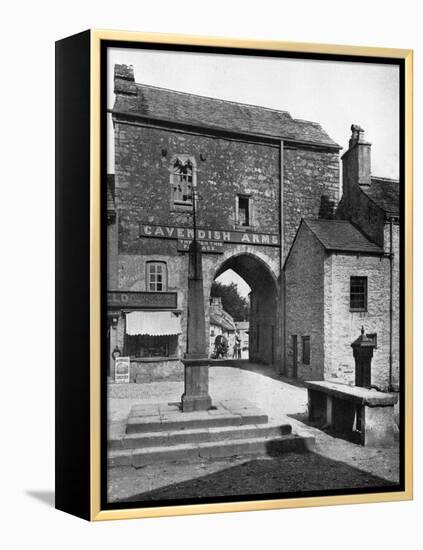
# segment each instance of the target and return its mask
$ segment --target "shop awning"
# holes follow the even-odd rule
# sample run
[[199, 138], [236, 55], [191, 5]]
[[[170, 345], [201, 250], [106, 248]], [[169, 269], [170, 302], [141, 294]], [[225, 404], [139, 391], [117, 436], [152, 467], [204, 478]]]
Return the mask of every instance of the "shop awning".
[[163, 336], [166, 335], [176, 335], [181, 333], [180, 322], [179, 316], [169, 311], [134, 311], [126, 314], [126, 333], [131, 336], [138, 335]]

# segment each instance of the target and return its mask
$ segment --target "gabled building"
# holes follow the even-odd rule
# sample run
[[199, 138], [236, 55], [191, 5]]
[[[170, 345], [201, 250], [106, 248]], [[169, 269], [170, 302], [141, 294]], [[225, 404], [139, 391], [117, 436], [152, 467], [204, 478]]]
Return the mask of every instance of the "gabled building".
[[337, 218], [350, 220], [373, 242], [382, 248], [389, 261], [389, 290], [387, 296], [389, 303], [389, 321], [387, 321], [387, 331], [389, 335], [389, 352], [388, 363], [386, 368], [390, 385], [395, 389], [399, 386], [400, 338], [400, 278], [401, 258], [400, 254], [401, 238], [400, 226], [402, 205], [404, 200], [404, 195], [400, 180], [378, 177], [371, 174], [371, 143], [366, 141], [363, 129], [356, 125], [351, 125], [352, 134], [349, 143], [349, 148], [342, 157], [343, 169], [343, 189], [342, 198], [336, 212]]
[[287, 361], [287, 375], [301, 380], [330, 380], [354, 384], [355, 370], [351, 344], [360, 332], [362, 326], [377, 339], [379, 348], [375, 354], [373, 364], [373, 384], [386, 386], [385, 374], [388, 357], [387, 324], [389, 317], [389, 302], [386, 298], [389, 290], [389, 260], [384, 257], [383, 249], [369, 240], [350, 221], [338, 220], [307, 220], [303, 219], [285, 264], [286, 299]]
[[299, 379], [330, 380], [353, 384], [355, 377], [355, 366], [351, 345], [360, 333], [361, 326], [376, 345], [372, 365], [371, 384], [383, 390], [399, 388], [399, 195], [400, 190], [398, 181], [372, 177], [370, 170], [370, 144], [365, 141], [363, 129], [353, 125], [349, 149], [343, 156], [343, 196], [332, 220], [303, 219], [284, 266], [285, 286], [286, 374]]

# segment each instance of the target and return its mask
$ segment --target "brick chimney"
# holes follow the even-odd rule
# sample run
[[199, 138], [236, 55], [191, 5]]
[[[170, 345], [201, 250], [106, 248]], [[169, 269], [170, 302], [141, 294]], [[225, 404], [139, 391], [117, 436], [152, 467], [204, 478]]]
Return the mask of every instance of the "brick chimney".
[[114, 67], [114, 91], [116, 94], [137, 95], [137, 89], [135, 83], [134, 70], [132, 65], [116, 64]]
[[348, 194], [350, 190], [352, 190], [354, 185], [358, 185], [364, 187], [371, 185], [371, 144], [365, 140], [364, 131], [360, 126], [353, 124], [351, 127], [351, 137], [349, 141], [349, 147], [342, 157], [343, 167], [343, 190], [344, 194]]

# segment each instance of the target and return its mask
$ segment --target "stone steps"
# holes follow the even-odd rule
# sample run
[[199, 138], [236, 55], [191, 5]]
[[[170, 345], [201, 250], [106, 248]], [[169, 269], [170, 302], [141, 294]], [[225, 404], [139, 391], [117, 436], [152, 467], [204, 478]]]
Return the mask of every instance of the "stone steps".
[[195, 442], [205, 442], [235, 440], [262, 437], [277, 437], [290, 434], [292, 430], [291, 425], [287, 424], [279, 425], [269, 425], [266, 423], [258, 424], [234, 426], [223, 426], [205, 427], [186, 429], [175, 429], [167, 431], [156, 431], [136, 433], [127, 433], [122, 436], [109, 439], [108, 446], [110, 450], [118, 450], [139, 448], [143, 449], [152, 447], [176, 445]]
[[295, 451], [300, 452], [311, 449], [314, 443], [314, 437], [293, 435], [290, 424], [269, 424], [268, 416], [253, 404], [244, 400], [219, 401], [216, 406], [206, 411], [182, 413], [178, 403], [149, 403], [132, 407], [124, 431], [120, 430], [109, 436], [108, 447], [108, 467], [127, 466], [140, 467], [145, 465], [179, 461], [187, 461], [247, 455], [256, 455], [275, 456], [285, 452]]
[[136, 413], [131, 413], [127, 423], [126, 434], [176, 430], [184, 430], [188, 429], [237, 426], [252, 424], [266, 424], [268, 421], [268, 416], [260, 411], [256, 411], [246, 411], [242, 414], [235, 414], [227, 412], [215, 412], [213, 411], [201, 413], [185, 413], [183, 417], [181, 412], [159, 416], [137, 416]]
[[304, 452], [312, 449], [314, 444], [314, 438], [294, 435], [295, 434], [288, 434], [275, 437], [254, 437], [235, 440], [209, 441], [198, 443], [189, 443], [173, 445], [165, 447], [151, 447], [140, 449], [108, 450], [108, 467], [126, 466], [140, 467], [152, 464], [181, 461], [185, 462], [203, 459], [255, 455], [276, 456], [288, 452]]

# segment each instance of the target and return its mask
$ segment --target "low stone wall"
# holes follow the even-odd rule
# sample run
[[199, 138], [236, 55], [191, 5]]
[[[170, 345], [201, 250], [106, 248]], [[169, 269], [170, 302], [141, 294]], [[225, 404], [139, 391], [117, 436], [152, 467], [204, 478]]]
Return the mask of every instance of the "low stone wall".
[[132, 382], [141, 383], [159, 381], [179, 381], [184, 379], [184, 368], [182, 362], [178, 359], [137, 359], [131, 360], [130, 367], [130, 381]]
[[359, 431], [362, 446], [377, 447], [389, 447], [394, 444], [395, 434], [394, 406], [398, 400], [398, 394], [382, 392], [373, 389], [330, 382], [323, 382], [305, 381], [308, 392], [309, 419], [321, 426], [330, 427], [346, 434], [355, 431]]

